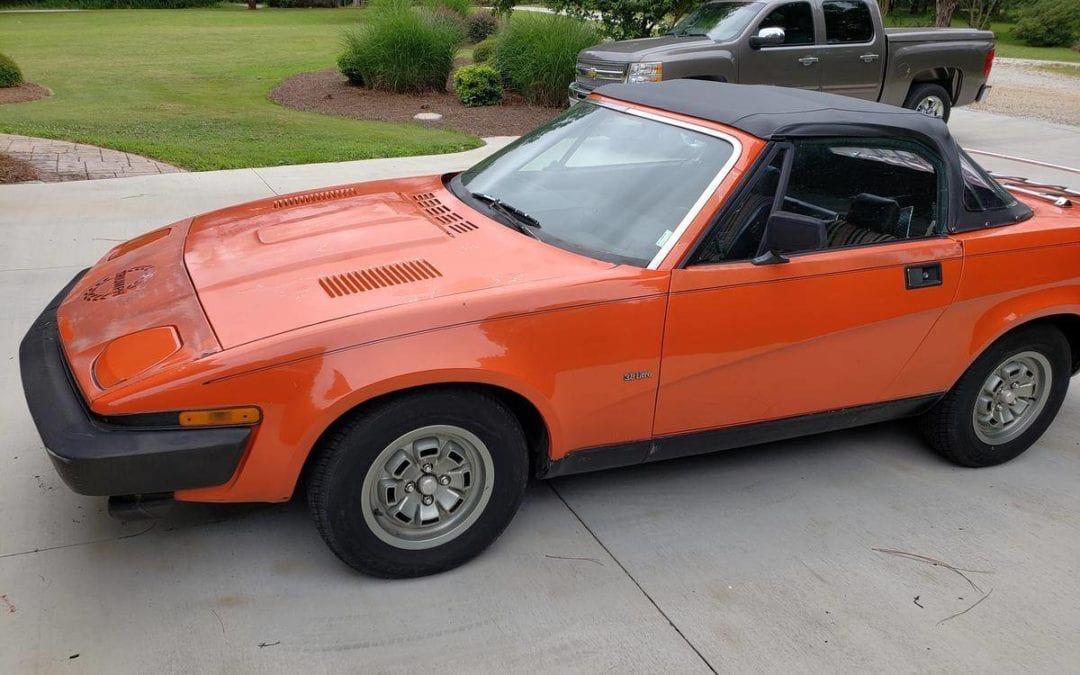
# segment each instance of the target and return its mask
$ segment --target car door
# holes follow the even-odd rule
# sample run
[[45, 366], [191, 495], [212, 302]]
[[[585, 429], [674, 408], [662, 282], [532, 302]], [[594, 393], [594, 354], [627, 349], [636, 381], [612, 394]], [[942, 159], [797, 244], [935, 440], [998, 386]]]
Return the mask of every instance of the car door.
[[882, 82], [885, 59], [884, 48], [885, 38], [876, 27], [867, 0], [825, 0], [822, 5], [826, 45], [821, 51], [822, 91], [870, 100], [878, 100]]
[[821, 80], [820, 47], [817, 43], [814, 13], [810, 2], [800, 1], [779, 4], [771, 8], [749, 33], [754, 36], [763, 28], [781, 28], [785, 32], [784, 43], [776, 45], [767, 45], [754, 49], [749, 49], [741, 59], [738, 66], [739, 82], [743, 84], [767, 84], [808, 89], [819, 89]]
[[[813, 139], [775, 146], [721, 214], [683, 267], [674, 269], [665, 331], [654, 433], [659, 436], [774, 420], [927, 394], [916, 382], [897, 390], [894, 380], [953, 298], [961, 274], [961, 247], [942, 233], [946, 207], [944, 166], [919, 146], [903, 142], [856, 139]], [[822, 248], [790, 255], [784, 264], [753, 264], [769, 213], [781, 209], [825, 221], [828, 237]]]

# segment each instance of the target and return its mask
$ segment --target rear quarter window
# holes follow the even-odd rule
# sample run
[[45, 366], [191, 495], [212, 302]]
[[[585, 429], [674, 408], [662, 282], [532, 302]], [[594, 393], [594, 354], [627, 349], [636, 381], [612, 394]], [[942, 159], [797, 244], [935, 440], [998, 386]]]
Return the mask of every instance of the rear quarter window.
[[1006, 208], [1016, 203], [1015, 199], [1011, 194], [995, 181], [965, 153], [961, 152], [960, 158], [962, 175], [964, 183], [963, 200], [964, 207], [969, 211], [988, 211]]

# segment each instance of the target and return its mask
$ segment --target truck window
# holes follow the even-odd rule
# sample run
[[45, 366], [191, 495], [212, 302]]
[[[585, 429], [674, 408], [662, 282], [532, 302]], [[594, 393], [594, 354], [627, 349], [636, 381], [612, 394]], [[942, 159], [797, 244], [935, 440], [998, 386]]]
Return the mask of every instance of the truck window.
[[826, 0], [823, 5], [826, 33], [826, 39], [829, 44], [870, 42], [873, 38], [874, 34], [873, 20], [869, 8], [863, 0]]
[[782, 28], [785, 32], [785, 39], [782, 45], [800, 45], [811, 44], [815, 42], [813, 14], [810, 3], [806, 2], [794, 2], [776, 6], [762, 21], [758, 27], [758, 32], [763, 28], [775, 27]]

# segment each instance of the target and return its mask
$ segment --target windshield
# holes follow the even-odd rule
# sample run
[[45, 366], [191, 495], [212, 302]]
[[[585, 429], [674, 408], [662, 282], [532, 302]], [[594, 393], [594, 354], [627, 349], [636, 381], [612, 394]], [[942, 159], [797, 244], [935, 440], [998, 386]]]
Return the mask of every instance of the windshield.
[[647, 267], [674, 235], [735, 152], [733, 144], [721, 138], [589, 103], [583, 102], [462, 174], [450, 184], [456, 195], [470, 205], [547, 243], [606, 261]]
[[702, 6], [687, 16], [674, 27], [670, 34], [678, 36], [706, 36], [717, 42], [729, 41], [737, 37], [747, 26], [756, 15], [761, 6], [757, 3], [743, 2], [714, 2]]

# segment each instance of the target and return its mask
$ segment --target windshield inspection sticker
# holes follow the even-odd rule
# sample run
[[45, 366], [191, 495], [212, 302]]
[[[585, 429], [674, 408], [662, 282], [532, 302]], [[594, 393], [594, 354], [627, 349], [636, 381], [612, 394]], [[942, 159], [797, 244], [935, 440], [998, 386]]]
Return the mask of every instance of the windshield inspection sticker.
[[673, 232], [670, 230], [665, 230], [664, 232], [657, 241], [655, 245], [658, 247], [662, 247], [668, 240], [672, 236]]

